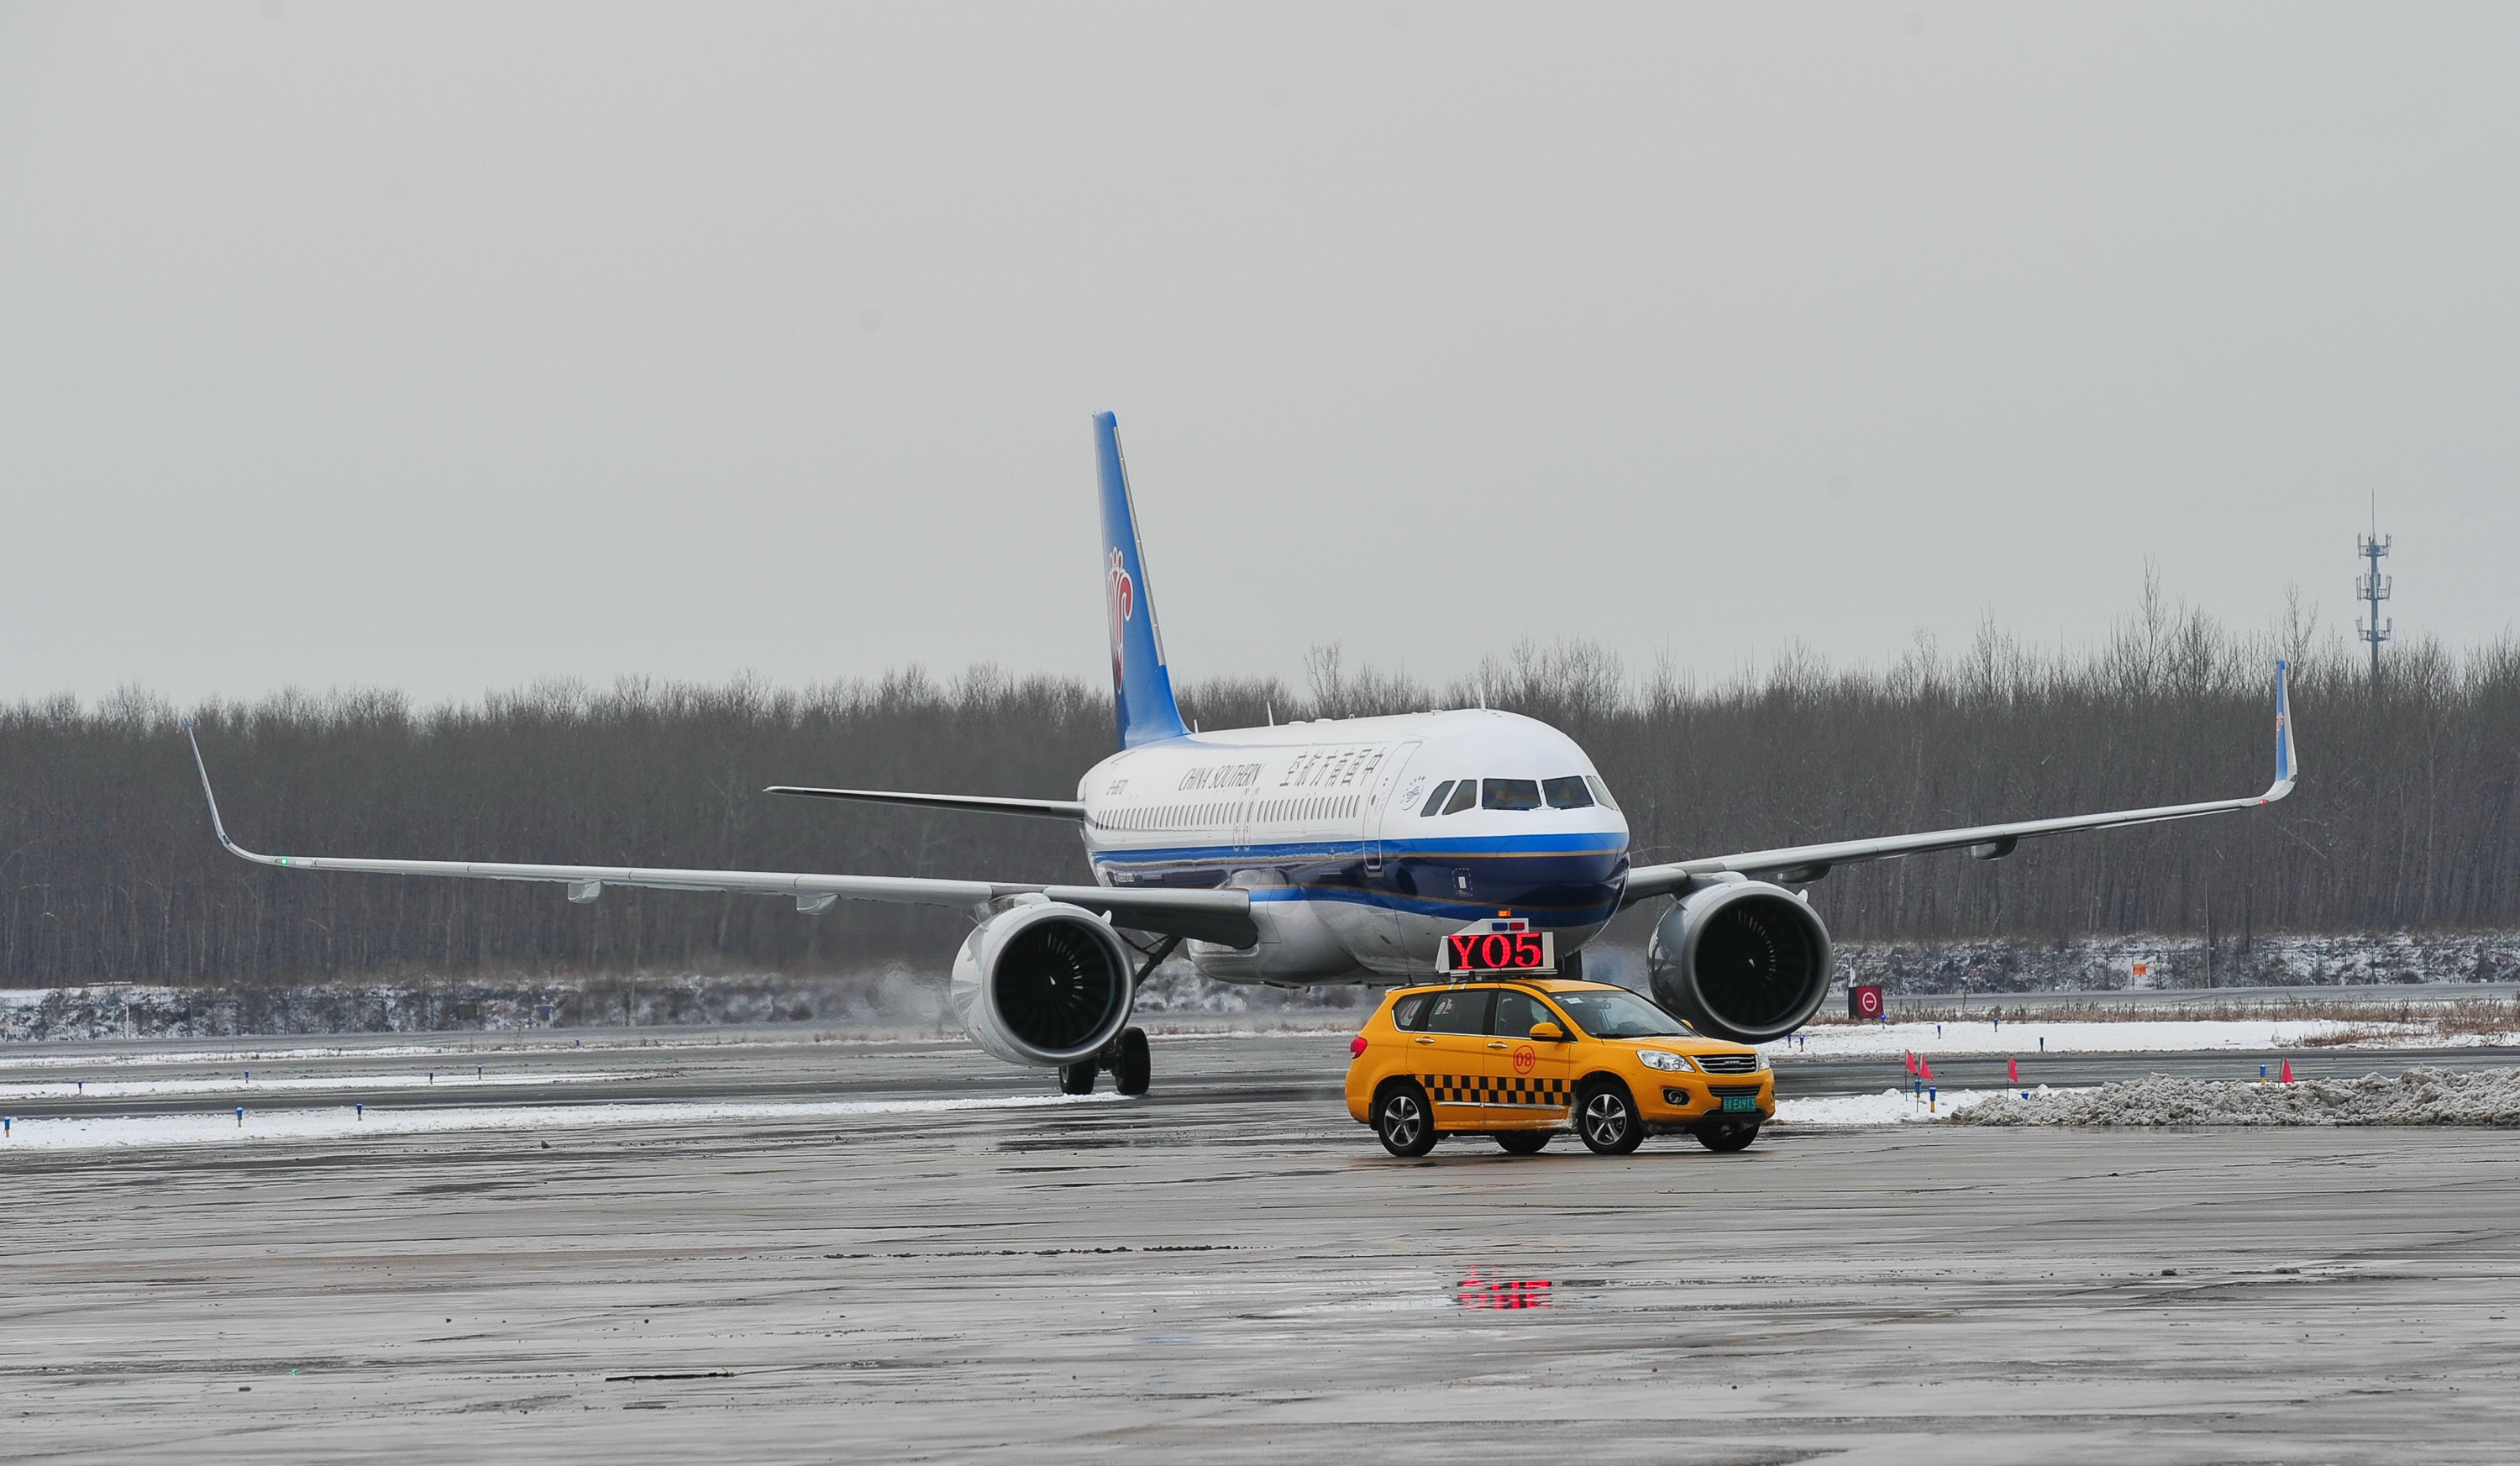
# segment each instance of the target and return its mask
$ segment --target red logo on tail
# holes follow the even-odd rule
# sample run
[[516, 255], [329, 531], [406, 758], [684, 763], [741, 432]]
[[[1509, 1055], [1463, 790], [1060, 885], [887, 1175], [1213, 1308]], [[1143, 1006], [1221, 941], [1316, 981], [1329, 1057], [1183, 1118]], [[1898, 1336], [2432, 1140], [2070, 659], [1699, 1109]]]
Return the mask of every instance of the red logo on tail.
[[1109, 636], [1115, 693], [1123, 691], [1125, 684], [1125, 654], [1124, 625], [1132, 618], [1134, 611], [1134, 582], [1124, 565], [1122, 553], [1115, 547], [1108, 554], [1106, 577], [1106, 603], [1109, 619]]

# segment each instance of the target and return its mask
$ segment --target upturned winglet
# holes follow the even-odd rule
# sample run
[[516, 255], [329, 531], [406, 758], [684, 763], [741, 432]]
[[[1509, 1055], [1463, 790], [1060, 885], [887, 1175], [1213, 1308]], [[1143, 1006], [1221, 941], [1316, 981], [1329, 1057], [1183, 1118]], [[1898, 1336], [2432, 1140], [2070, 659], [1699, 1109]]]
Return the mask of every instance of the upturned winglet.
[[2275, 766], [2273, 782], [2263, 798], [2262, 802], [2271, 802], [2285, 797], [2292, 791], [2298, 773], [2298, 764], [2288, 707], [2288, 664], [2279, 659], [2275, 672]]

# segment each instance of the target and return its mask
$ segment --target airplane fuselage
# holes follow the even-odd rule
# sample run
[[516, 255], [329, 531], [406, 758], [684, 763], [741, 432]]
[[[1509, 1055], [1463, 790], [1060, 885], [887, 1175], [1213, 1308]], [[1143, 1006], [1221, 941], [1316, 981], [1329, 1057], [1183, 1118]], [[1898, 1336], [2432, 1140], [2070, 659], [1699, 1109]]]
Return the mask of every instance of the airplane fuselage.
[[1199, 970], [1219, 979], [1262, 983], [1389, 982], [1431, 974], [1443, 935], [1505, 910], [1554, 933], [1561, 960], [1601, 929], [1616, 909], [1629, 863], [1629, 828], [1590, 760], [1562, 732], [1516, 713], [1470, 710], [1196, 733], [1141, 745], [1103, 759], [1079, 782], [1085, 843], [1099, 883], [1106, 887], [1248, 890], [1262, 940], [1247, 950], [1192, 943]]

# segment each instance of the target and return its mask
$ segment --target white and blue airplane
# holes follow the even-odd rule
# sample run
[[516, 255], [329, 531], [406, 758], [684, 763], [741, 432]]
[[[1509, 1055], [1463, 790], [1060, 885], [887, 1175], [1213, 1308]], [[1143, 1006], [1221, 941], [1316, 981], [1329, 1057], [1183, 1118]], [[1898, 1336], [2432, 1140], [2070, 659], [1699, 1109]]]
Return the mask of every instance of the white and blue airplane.
[[1060, 1071], [1063, 1089], [1084, 1093], [1108, 1070], [1124, 1093], [1143, 1093], [1150, 1080], [1146, 1034], [1129, 1023], [1139, 984], [1185, 940], [1198, 972], [1229, 983], [1388, 985], [1466, 972], [1578, 973], [1582, 947], [1624, 907], [1670, 897], [1648, 944], [1652, 995], [1703, 1032], [1750, 1043], [1777, 1038], [1808, 1022], [1830, 987], [1830, 939], [1802, 888], [1842, 864], [1950, 850], [2002, 859], [2027, 838], [2192, 817], [2265, 805], [2289, 794], [2297, 773], [2282, 664], [2275, 665], [2275, 779], [2255, 797], [1632, 864], [1629, 828], [1610, 790], [1575, 741], [1538, 720], [1495, 710], [1461, 710], [1194, 733], [1177, 710], [1113, 414], [1092, 419], [1099, 457], [1105, 594], [1119, 750], [1085, 773], [1072, 801], [781, 786], [767, 793], [1066, 820], [1079, 829], [1096, 884], [1075, 886], [882, 876], [259, 855], [228, 839], [194, 741], [216, 839], [244, 859], [287, 868], [556, 883], [574, 903], [595, 901], [607, 886], [788, 895], [808, 915], [845, 898], [952, 906], [975, 923], [954, 961], [950, 1004], [975, 1042], [1001, 1060]]

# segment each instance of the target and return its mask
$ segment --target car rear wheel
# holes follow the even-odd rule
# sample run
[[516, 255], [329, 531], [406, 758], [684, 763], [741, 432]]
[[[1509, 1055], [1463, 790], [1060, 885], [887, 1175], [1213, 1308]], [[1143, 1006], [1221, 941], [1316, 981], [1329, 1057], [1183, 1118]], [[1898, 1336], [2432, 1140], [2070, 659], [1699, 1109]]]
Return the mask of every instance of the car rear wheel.
[[1598, 1080], [1579, 1092], [1576, 1103], [1578, 1135], [1589, 1149], [1600, 1155], [1624, 1155], [1634, 1152], [1644, 1139], [1644, 1126], [1625, 1086], [1614, 1080]]
[[1119, 1050], [1114, 1068], [1115, 1086], [1122, 1095], [1134, 1096], [1146, 1094], [1150, 1084], [1151, 1063], [1148, 1037], [1143, 1029], [1133, 1027], [1124, 1031], [1119, 1042]]
[[1499, 1133], [1494, 1137], [1502, 1149], [1510, 1155], [1532, 1155], [1540, 1153], [1549, 1143], [1552, 1132], [1545, 1131], [1514, 1131]]
[[1708, 1150], [1720, 1153], [1737, 1152], [1746, 1148], [1757, 1138], [1761, 1127], [1758, 1122], [1745, 1123], [1701, 1125], [1694, 1132], [1696, 1138]]
[[1100, 1068], [1096, 1061], [1090, 1059], [1061, 1067], [1059, 1071], [1061, 1093], [1068, 1095], [1090, 1094], [1095, 1088]]
[[1377, 1097], [1373, 1113], [1373, 1127], [1386, 1150], [1395, 1156], [1406, 1158], [1422, 1157], [1432, 1150], [1437, 1139], [1430, 1102], [1422, 1089], [1411, 1082], [1390, 1086]]

